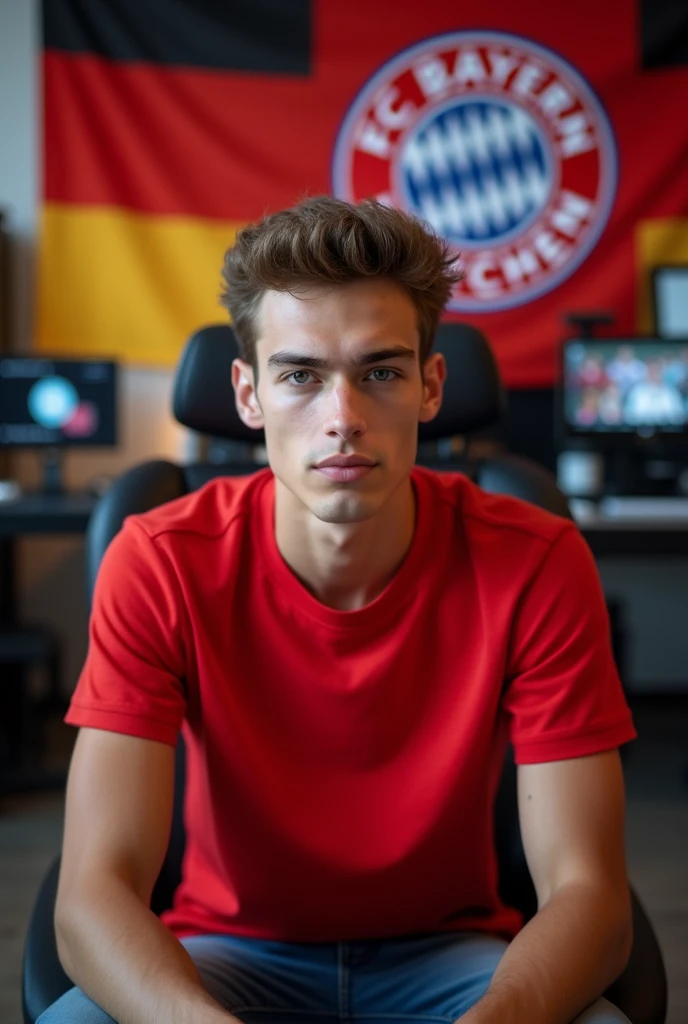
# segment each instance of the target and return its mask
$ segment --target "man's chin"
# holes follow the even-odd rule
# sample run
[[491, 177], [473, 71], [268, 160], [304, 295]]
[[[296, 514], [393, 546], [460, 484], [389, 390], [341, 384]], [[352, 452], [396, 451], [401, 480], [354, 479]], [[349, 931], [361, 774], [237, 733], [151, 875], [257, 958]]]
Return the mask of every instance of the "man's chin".
[[372, 501], [370, 497], [349, 493], [342, 493], [343, 489], [334, 489], [334, 493], [308, 502], [311, 513], [322, 522], [343, 524], [367, 521], [379, 511], [379, 503]]

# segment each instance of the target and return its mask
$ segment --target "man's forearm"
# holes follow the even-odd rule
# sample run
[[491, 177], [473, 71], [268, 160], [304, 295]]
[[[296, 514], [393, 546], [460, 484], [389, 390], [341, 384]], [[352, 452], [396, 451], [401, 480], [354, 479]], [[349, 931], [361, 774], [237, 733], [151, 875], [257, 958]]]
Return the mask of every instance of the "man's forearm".
[[120, 880], [109, 878], [81, 888], [79, 893], [64, 901], [66, 907], [57, 914], [58, 951], [66, 972], [81, 989], [120, 1024], [230, 1024], [237, 1021], [208, 994], [187, 951], [162, 923], [143, 903], [132, 889]]
[[592, 887], [572, 884], [559, 890], [522, 929], [507, 948], [494, 974], [487, 992], [461, 1019], [461, 1024], [568, 1024], [600, 995], [620, 974], [629, 958], [631, 937], [620, 918], [618, 907], [606, 893]]

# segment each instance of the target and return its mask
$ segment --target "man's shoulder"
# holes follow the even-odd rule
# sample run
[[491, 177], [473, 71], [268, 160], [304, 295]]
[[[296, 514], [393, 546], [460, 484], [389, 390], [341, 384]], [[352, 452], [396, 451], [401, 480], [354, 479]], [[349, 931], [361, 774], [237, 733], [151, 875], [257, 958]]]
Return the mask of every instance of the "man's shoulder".
[[270, 469], [262, 469], [242, 475], [219, 475], [186, 494], [141, 513], [129, 515], [124, 524], [131, 530], [135, 530], [154, 540], [167, 536], [193, 535], [209, 538], [223, 536], [231, 524], [249, 518], [263, 486], [272, 475]]
[[500, 540], [510, 543], [517, 542], [531, 542], [536, 545], [549, 546], [573, 526], [572, 521], [548, 511], [526, 500], [507, 494], [486, 491], [464, 474], [457, 472], [443, 472], [422, 468], [421, 472], [433, 491], [437, 500], [448, 502], [454, 507], [457, 520], [469, 543], [494, 543]]

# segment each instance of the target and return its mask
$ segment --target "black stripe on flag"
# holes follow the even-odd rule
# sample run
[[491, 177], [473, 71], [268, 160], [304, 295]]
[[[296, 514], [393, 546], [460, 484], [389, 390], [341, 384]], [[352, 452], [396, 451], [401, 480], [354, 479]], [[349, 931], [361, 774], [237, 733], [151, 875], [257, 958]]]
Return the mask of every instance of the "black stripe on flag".
[[310, 70], [312, 0], [42, 0], [44, 47], [74, 53], [92, 53], [115, 61], [142, 62], [223, 70], [237, 70], [290, 75], [307, 75]]
[[648, 69], [688, 65], [688, 4], [683, 0], [641, 0], [640, 15], [642, 67]]

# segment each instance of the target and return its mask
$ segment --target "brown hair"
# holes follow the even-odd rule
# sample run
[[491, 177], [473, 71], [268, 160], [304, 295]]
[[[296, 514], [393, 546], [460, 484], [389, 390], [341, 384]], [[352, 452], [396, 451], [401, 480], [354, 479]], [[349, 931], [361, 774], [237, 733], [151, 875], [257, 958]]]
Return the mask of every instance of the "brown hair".
[[406, 289], [417, 310], [420, 341], [419, 352], [421, 376], [424, 364], [431, 351], [439, 319], [454, 284], [463, 276], [456, 266], [456, 254], [445, 241], [434, 234], [414, 217], [370, 199], [356, 205], [328, 196], [306, 198], [293, 208], [271, 214], [239, 231], [235, 243], [225, 254], [222, 275], [225, 285], [220, 302], [230, 313], [242, 360], [252, 364], [257, 383], [257, 361], [256, 350], [258, 306], [265, 290], [292, 291], [317, 284], [336, 285], [370, 277], [385, 277]]

